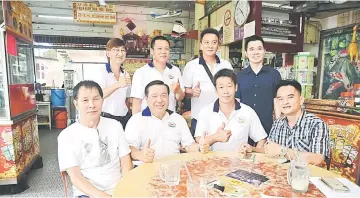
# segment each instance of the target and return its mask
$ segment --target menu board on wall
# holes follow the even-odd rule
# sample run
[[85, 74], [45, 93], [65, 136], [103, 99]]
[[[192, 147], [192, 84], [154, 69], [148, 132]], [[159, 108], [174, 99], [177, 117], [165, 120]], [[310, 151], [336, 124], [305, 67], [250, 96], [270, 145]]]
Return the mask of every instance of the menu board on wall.
[[107, 5], [101, 6], [95, 3], [75, 2], [73, 2], [73, 17], [76, 22], [85, 23], [94, 23], [111, 24], [115, 24], [116, 22], [116, 12], [115, 5]]
[[206, 15], [211, 13], [227, 3], [231, 1], [225, 0], [208, 0], [206, 1], [205, 2], [205, 13]]
[[5, 18], [6, 31], [8, 31], [12, 33], [18, 37], [23, 39], [29, 42], [33, 42], [32, 20], [32, 13], [30, 9], [21, 1], [3, 1], [2, 3], [4, 16]]

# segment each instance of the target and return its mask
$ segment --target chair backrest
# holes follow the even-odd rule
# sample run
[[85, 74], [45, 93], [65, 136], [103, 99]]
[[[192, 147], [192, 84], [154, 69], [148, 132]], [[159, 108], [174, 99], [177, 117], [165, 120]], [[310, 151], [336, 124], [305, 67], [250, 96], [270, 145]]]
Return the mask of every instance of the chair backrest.
[[66, 171], [62, 171], [61, 174], [61, 176], [64, 188], [65, 197], [68, 198], [69, 197], [68, 193], [67, 182], [66, 178], [67, 174]]

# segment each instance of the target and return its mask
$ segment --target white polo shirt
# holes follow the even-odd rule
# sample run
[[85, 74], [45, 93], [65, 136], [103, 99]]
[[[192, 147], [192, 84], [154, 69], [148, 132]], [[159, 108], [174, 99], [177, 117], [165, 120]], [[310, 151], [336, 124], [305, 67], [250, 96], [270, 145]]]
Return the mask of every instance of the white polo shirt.
[[[130, 97], [130, 92], [131, 90], [128, 85], [128, 87], [120, 88], [113, 92], [111, 95], [104, 99], [103, 108], [102, 106], [102, 111], [110, 114], [116, 116], [124, 116], [128, 113], [128, 109], [125, 102], [126, 98]], [[90, 79], [98, 83], [102, 89], [103, 89], [112, 85], [116, 83], [117, 81], [114, 75], [110, 70], [104, 69], [101, 74], [97, 75], [94, 79]], [[121, 69], [120, 76], [124, 76], [125, 74], [125, 70]], [[106, 67], [110, 68], [109, 65]]]
[[[218, 98], [216, 94], [215, 88], [208, 75], [202, 64], [206, 64], [203, 58], [201, 57], [191, 61], [187, 63], [185, 67], [183, 76], [185, 87], [192, 88], [196, 86], [197, 82], [200, 82], [200, 86], [201, 92], [200, 96], [198, 98], [192, 97], [191, 100], [191, 115], [193, 119], [198, 119], [198, 115], [201, 109], [208, 104], [214, 102]], [[212, 73], [213, 77], [220, 69], [229, 69], [233, 70], [232, 66], [228, 61], [221, 59], [216, 56], [216, 64]]]
[[[145, 97], [145, 87], [151, 82], [155, 80], [161, 80], [171, 88], [171, 84], [176, 83], [179, 79], [180, 86], [183, 91], [185, 91], [183, 80], [179, 68], [168, 63], [167, 64], [165, 70], [163, 74], [158, 71], [154, 66], [152, 62], [151, 62], [136, 70], [134, 74], [132, 84], [131, 97], [142, 99], [141, 109], [144, 110], [148, 106]], [[169, 98], [169, 104], [168, 109], [175, 112], [176, 110], [176, 101], [175, 94], [170, 91]]]
[[155, 150], [155, 159], [158, 159], [167, 156], [180, 153], [179, 149], [180, 143], [184, 147], [191, 145], [195, 142], [192, 136], [185, 120], [182, 116], [169, 110], [167, 112], [163, 119], [161, 120], [151, 114], [150, 110], [147, 106], [143, 111], [136, 114], [131, 117], [126, 126], [125, 132], [125, 136], [129, 146], [133, 146], [139, 150], [143, 150], [145, 146], [147, 146], [149, 138], [151, 141], [151, 146], [149, 146]]
[[224, 113], [220, 111], [219, 104], [219, 100], [217, 100], [213, 103], [209, 104], [201, 110], [197, 124], [195, 135], [195, 137], [201, 136], [203, 132], [208, 132], [205, 134], [210, 135], [215, 134], [218, 128], [225, 122], [225, 130], [230, 130], [232, 134], [227, 142], [223, 143], [219, 142], [214, 143], [210, 148], [214, 151], [236, 151], [241, 143], [248, 143], [248, 136], [255, 142], [257, 142], [268, 137], [255, 111], [250, 107], [246, 105], [235, 100], [235, 109], [230, 116], [228, 120]]
[[[121, 178], [121, 166], [120, 159], [130, 153], [130, 149], [125, 139], [123, 128], [120, 123], [112, 119], [101, 117], [96, 129], [87, 127], [77, 122], [62, 130], [57, 139], [58, 141], [58, 159], [60, 171], [64, 171], [69, 168], [78, 166], [82, 174], [88, 181], [98, 189], [111, 195], [116, 185]], [[74, 196], [86, 195], [74, 186]]]

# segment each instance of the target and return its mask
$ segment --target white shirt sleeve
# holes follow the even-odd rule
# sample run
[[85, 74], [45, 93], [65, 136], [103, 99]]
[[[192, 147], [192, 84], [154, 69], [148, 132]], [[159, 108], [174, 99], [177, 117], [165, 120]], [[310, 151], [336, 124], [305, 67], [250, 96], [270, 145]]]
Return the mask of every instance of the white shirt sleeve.
[[137, 98], [139, 99], [143, 99], [145, 94], [144, 91], [145, 91], [145, 87], [143, 87], [142, 79], [143, 77], [141, 72], [141, 68], [136, 70], [133, 76], [131, 92], [131, 97]]
[[250, 131], [249, 135], [251, 139], [255, 142], [257, 142], [261, 140], [266, 138], [267, 136], [267, 134], [264, 129], [261, 123], [259, 118], [256, 113], [252, 108], [251, 110], [250, 117], [252, 118], [250, 121]]
[[198, 116], [196, 128], [194, 137], [201, 137], [204, 131], [205, 132], [207, 133], [204, 135], [208, 135], [209, 131], [208, 132], [208, 127], [209, 119], [210, 115], [208, 113], [208, 109], [206, 105], [200, 112]]
[[180, 69], [178, 69], [177, 74], [179, 81], [180, 87], [183, 92], [185, 92], [185, 89], [183, 77], [181, 74]]
[[141, 146], [141, 140], [139, 123], [141, 123], [139, 119], [139, 115], [136, 115], [136, 114], [130, 118], [126, 126], [125, 131], [125, 138], [129, 146], [132, 146], [139, 150]]
[[118, 151], [119, 158], [121, 158], [129, 154], [131, 151], [127, 142], [125, 138], [125, 136], [123, 128], [119, 122], [118, 123], [117, 128], [119, 129], [115, 130], [119, 133], [118, 148], [119, 148]]
[[230, 62], [225, 60], [226, 64], [226, 67], [224, 68], [228, 69], [233, 70], [233, 68]]
[[181, 131], [181, 145], [184, 147], [192, 145], [194, 142], [195, 144], [195, 142], [188, 127], [186, 120], [182, 117], [180, 118], [182, 118], [180, 123], [181, 125], [182, 130]]
[[126, 94], [126, 98], [130, 98], [131, 96], [131, 86], [128, 86], [127, 89]]
[[188, 63], [187, 63], [184, 69], [183, 77], [184, 85], [187, 88], [192, 88], [193, 86], [193, 74], [192, 69], [193, 65], [192, 65]]
[[[72, 142], [72, 141], [70, 137], [63, 131], [58, 137], [57, 139], [58, 143], [58, 159], [60, 171], [64, 171], [69, 168], [73, 167], [80, 166], [80, 165], [76, 152], [75, 144], [70, 143]], [[69, 129], [64, 129], [67, 130]]]

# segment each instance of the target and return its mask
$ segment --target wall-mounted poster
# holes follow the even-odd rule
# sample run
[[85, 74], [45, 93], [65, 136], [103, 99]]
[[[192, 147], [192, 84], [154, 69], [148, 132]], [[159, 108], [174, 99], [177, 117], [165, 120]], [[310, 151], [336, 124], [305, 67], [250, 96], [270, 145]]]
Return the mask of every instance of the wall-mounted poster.
[[206, 1], [205, 2], [205, 13], [206, 15], [211, 13], [227, 3], [231, 1], [225, 0], [208, 0]]
[[357, 29], [352, 27], [348, 27], [343, 29], [326, 31], [322, 37], [321, 59], [323, 76], [321, 88], [321, 98], [326, 99], [338, 99], [341, 92], [347, 92], [352, 91], [354, 83], [360, 83], [360, 61], [356, 59], [356, 54], [359, 54], [360, 35], [357, 31]]
[[163, 36], [167, 38], [169, 40], [170, 44], [171, 53], [178, 53], [182, 54], [186, 52], [184, 51], [185, 47], [185, 39], [183, 38], [173, 37], [169, 34], [164, 34]]

